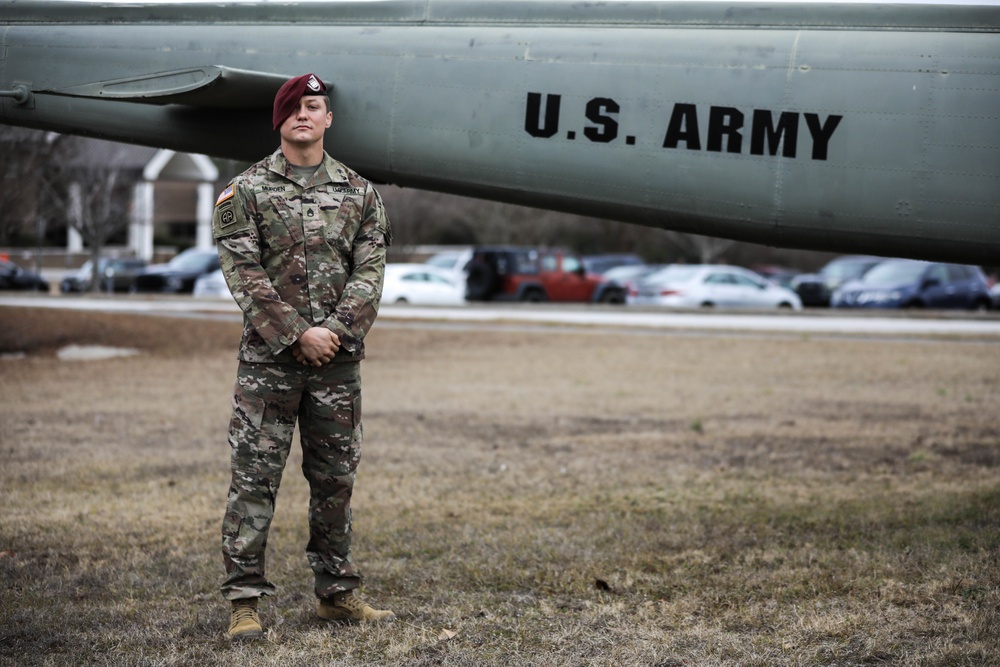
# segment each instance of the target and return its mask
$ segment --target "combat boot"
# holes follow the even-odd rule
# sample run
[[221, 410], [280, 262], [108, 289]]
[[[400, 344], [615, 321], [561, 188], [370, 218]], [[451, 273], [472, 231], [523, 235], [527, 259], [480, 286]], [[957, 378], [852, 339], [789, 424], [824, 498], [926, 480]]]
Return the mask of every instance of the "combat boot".
[[377, 610], [368, 605], [353, 589], [345, 592], [337, 593], [331, 598], [319, 600], [317, 612], [319, 617], [327, 620], [354, 623], [389, 622], [395, 620], [395, 614], [388, 610]]
[[231, 621], [228, 634], [231, 641], [252, 641], [262, 637], [263, 633], [257, 610], [258, 598], [245, 598], [232, 601]]

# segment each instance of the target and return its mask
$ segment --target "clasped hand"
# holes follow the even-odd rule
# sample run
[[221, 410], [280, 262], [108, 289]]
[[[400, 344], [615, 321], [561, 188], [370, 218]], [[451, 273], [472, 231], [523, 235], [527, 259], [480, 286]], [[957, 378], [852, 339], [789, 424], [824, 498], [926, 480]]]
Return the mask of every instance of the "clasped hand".
[[331, 361], [340, 347], [339, 337], [333, 332], [323, 327], [311, 327], [304, 333], [300, 337], [291, 347], [295, 359], [304, 365], [319, 367]]

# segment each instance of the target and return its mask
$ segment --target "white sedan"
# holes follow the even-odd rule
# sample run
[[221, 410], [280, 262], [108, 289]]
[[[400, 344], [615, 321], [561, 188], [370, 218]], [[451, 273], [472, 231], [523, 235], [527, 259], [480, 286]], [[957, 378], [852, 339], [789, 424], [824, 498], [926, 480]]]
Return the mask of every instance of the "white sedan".
[[426, 264], [390, 264], [386, 265], [381, 304], [407, 303], [421, 305], [460, 305], [465, 303], [465, 285], [456, 277], [457, 273]]
[[755, 273], [739, 267], [724, 265], [671, 265], [648, 276], [640, 283], [631, 289], [628, 298], [628, 304], [691, 308], [781, 308], [798, 310], [802, 308], [801, 300], [795, 292], [771, 282]]

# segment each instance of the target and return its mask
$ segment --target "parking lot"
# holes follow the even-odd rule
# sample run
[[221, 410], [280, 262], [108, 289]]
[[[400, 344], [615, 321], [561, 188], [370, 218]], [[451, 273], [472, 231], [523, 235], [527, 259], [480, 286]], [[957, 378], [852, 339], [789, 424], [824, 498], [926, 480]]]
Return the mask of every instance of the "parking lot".
[[[815, 335], [905, 337], [931, 338], [943, 336], [1000, 342], [1000, 314], [945, 311], [853, 311], [816, 309], [794, 312], [734, 312], [625, 307], [599, 304], [469, 304], [455, 307], [434, 307], [403, 305], [382, 305], [378, 325], [394, 322], [420, 326], [482, 327], [519, 326], [551, 330], [555, 325], [583, 328], [595, 333], [628, 331], [645, 334], [676, 332], [721, 332], [755, 334], [805, 336]], [[183, 296], [69, 296], [8, 293], [0, 295], [0, 305], [99, 311], [182, 315], [194, 317], [241, 317], [238, 308], [231, 299], [202, 299]]]

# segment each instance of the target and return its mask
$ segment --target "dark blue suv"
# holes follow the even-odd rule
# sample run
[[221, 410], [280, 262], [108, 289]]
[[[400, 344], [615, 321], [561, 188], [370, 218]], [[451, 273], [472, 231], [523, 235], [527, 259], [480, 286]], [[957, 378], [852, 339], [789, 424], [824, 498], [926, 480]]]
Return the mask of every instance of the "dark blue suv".
[[991, 306], [988, 284], [982, 270], [974, 266], [940, 263], [903, 259], [884, 260], [866, 272], [861, 278], [844, 284], [833, 293], [830, 304], [834, 307], [880, 308], [918, 308], [988, 310]]

